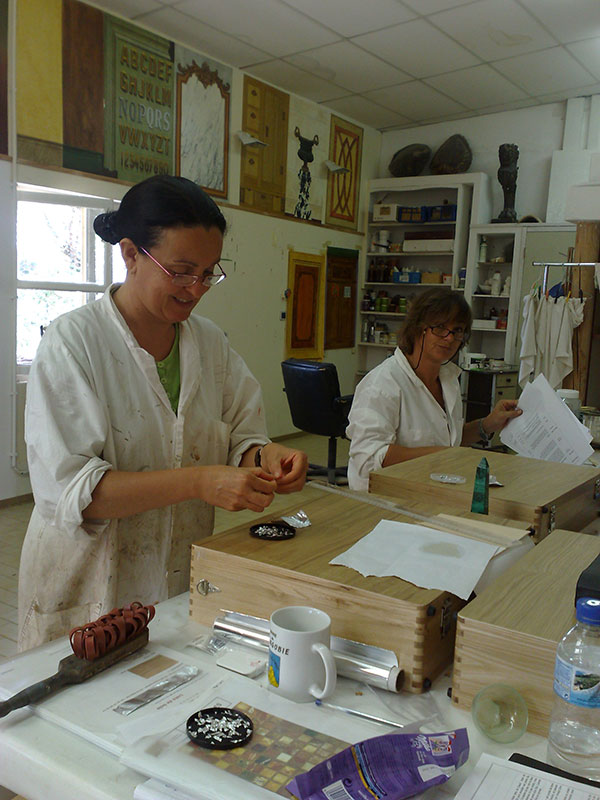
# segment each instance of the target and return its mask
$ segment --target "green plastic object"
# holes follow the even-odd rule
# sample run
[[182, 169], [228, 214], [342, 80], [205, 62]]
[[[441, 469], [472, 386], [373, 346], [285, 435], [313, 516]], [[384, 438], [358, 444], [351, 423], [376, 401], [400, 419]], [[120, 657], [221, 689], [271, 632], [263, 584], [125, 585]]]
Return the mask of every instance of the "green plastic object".
[[472, 499], [471, 511], [475, 513], [488, 514], [489, 486], [489, 465], [487, 459], [483, 456], [476, 470], [473, 494]]

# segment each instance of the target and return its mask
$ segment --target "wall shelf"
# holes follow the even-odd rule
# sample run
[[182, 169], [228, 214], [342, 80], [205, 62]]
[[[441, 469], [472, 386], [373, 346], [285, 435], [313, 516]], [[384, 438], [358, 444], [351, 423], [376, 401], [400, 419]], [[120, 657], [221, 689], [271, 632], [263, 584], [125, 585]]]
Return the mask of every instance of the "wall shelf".
[[[470, 224], [489, 218], [491, 213], [488, 200], [489, 177], [482, 173], [466, 173], [462, 175], [438, 175], [371, 180], [368, 186], [370, 210], [366, 216], [366, 232], [363, 265], [363, 290], [370, 292], [381, 290], [392, 296], [397, 294], [409, 301], [424, 291], [435, 289], [451, 289], [457, 283], [460, 270], [466, 267]], [[373, 220], [372, 208], [378, 203], [393, 204], [406, 208], [443, 206], [447, 204], [455, 207], [449, 215], [455, 219], [436, 219], [428, 222], [387, 220]], [[409, 267], [422, 273], [437, 273], [434, 277], [450, 276], [449, 283], [369, 281], [370, 267], [377, 268], [388, 279], [395, 258], [397, 267]], [[377, 352], [377, 348], [391, 350], [395, 346], [363, 342], [360, 347], [357, 368], [359, 374], [366, 372], [382, 362], [384, 354]], [[385, 312], [362, 312], [359, 301], [356, 318], [358, 330], [369, 313], [385, 325]], [[418, 249], [413, 251], [404, 249], [410, 240], [415, 248], [440, 247], [445, 249], [432, 250]], [[377, 246], [381, 230], [389, 231], [385, 234], [387, 241]], [[392, 319], [401, 321], [403, 314], [392, 314]], [[419, 244], [419, 239], [429, 240], [427, 244]]]

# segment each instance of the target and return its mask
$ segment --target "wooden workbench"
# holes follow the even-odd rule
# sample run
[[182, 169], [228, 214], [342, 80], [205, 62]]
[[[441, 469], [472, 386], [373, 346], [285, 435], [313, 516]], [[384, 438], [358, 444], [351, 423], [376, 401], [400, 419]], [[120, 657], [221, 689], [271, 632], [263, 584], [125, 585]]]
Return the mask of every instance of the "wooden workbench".
[[[557, 527], [578, 531], [597, 517], [600, 510], [600, 468], [580, 466], [530, 459], [508, 454], [463, 447], [450, 448], [371, 472], [368, 491], [393, 498], [398, 504], [409, 504], [412, 500], [419, 508], [428, 503], [438, 506], [444, 504], [450, 513], [465, 512], [471, 508], [475, 471], [482, 457], [488, 460], [490, 470], [504, 486], [489, 488], [489, 513], [494, 516], [526, 523], [537, 542]], [[467, 481], [462, 484], [449, 484], [437, 482], [430, 478], [431, 473], [445, 473], [463, 475]]]
[[[190, 605], [191, 616], [201, 624], [211, 625], [224, 609], [266, 618], [277, 608], [288, 605], [314, 605], [331, 615], [333, 635], [393, 650], [405, 675], [404, 689], [421, 692], [451, 661], [454, 643], [456, 613], [465, 602], [446, 591], [422, 588], [396, 577], [366, 577], [348, 567], [328, 564], [330, 560], [370, 532], [382, 518], [415, 523], [414, 519], [393, 508], [389, 502], [383, 506], [351, 493], [306, 487], [299, 495], [290, 495], [289, 509], [278, 511], [281, 516], [303, 509], [311, 521], [310, 527], [298, 529], [295, 538], [282, 541], [268, 541], [250, 536], [248, 522], [202, 541], [192, 547]], [[483, 524], [477, 519], [477, 532], [465, 524], [464, 534], [504, 545], [523, 536], [523, 530]], [[454, 530], [462, 521], [455, 518], [431, 520], [430, 527]], [[266, 514], [256, 518], [256, 523], [272, 519], [273, 515]]]

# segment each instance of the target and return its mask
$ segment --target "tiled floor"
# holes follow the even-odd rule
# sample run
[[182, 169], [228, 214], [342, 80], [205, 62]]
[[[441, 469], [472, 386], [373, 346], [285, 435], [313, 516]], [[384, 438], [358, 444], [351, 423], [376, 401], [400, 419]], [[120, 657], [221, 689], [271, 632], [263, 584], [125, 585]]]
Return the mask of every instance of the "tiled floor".
[[[32, 503], [28, 502], [0, 508], [0, 663], [16, 654], [17, 626], [17, 586], [20, 552], [32, 508]], [[307, 453], [311, 463], [326, 464], [328, 443], [325, 437], [301, 434], [285, 439], [286, 446], [302, 449]], [[257, 516], [249, 511], [235, 513], [217, 509], [215, 525], [215, 531], [221, 531]], [[338, 450], [337, 465], [347, 465], [349, 442], [345, 440], [338, 440]], [[276, 496], [269, 510], [277, 511], [279, 507], [289, 504], [289, 495]]]
[[22, 542], [32, 509], [32, 503], [27, 502], [6, 507], [0, 509], [0, 663], [16, 653], [17, 627], [17, 588], [19, 561]]

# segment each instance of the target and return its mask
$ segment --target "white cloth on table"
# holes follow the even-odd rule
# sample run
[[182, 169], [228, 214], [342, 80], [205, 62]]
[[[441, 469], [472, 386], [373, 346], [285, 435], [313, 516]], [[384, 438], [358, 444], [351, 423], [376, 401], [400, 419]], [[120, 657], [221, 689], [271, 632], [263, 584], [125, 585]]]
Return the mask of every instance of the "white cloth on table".
[[439, 375], [446, 411], [442, 408], [415, 372], [402, 351], [396, 347], [394, 354], [368, 373], [357, 386], [352, 403], [346, 435], [351, 439], [348, 472], [349, 487], [355, 490], [368, 490], [368, 473], [381, 467], [388, 448], [392, 444], [408, 447], [441, 446], [458, 446], [462, 440], [463, 424], [462, 399], [458, 377], [462, 371], [454, 363], [442, 364]]
[[249, 446], [268, 442], [260, 387], [238, 354], [230, 348], [225, 335], [209, 320], [193, 315], [180, 326], [181, 387], [178, 411], [175, 415], [159, 376], [154, 358], [138, 344], [112, 300], [113, 285], [100, 300], [56, 319], [46, 330], [30, 372], [26, 408], [26, 438], [30, 476], [36, 504], [23, 547], [19, 585], [20, 649], [26, 649], [134, 599], [150, 604], [189, 589], [190, 543], [211, 534], [215, 509], [198, 499], [116, 520], [83, 521], [82, 513], [91, 501], [92, 492], [107, 470], [141, 471], [216, 464], [237, 465]]

